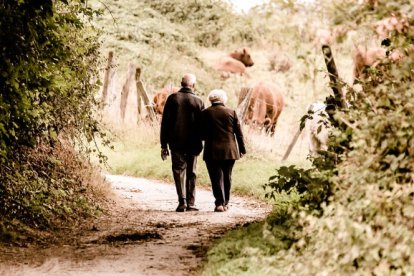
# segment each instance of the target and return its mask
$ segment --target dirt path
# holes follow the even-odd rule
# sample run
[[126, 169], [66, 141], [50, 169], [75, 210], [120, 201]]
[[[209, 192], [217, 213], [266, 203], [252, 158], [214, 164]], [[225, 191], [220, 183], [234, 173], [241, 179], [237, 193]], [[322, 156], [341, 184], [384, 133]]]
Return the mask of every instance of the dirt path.
[[196, 205], [200, 208], [200, 212], [191, 212], [179, 213], [175, 212], [177, 201], [174, 185], [157, 181], [121, 176], [107, 175], [114, 192], [114, 200], [111, 206], [111, 214], [94, 221], [89, 230], [80, 237], [78, 244], [33, 250], [29, 249], [20, 250], [13, 256], [13, 252], [0, 263], [0, 275], [195, 275], [200, 266], [207, 249], [215, 238], [222, 236], [228, 230], [236, 226], [262, 219], [270, 211], [269, 206], [251, 199], [233, 196], [231, 200], [230, 209], [223, 213], [213, 213], [214, 199], [210, 190], [197, 188]]

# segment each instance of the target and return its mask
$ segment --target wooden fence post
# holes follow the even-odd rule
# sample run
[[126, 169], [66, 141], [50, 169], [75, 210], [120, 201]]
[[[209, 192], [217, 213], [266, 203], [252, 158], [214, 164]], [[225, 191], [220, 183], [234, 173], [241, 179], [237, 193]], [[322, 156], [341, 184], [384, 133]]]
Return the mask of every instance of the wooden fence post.
[[288, 147], [288, 148], [285, 153], [282, 159], [282, 161], [285, 161], [289, 156], [300, 135], [301, 133], [301, 129], [299, 128], [295, 134], [295, 135], [292, 140]]
[[125, 118], [125, 116], [127, 101], [130, 89], [131, 83], [134, 77], [135, 65], [131, 63], [129, 63], [129, 66], [126, 80], [123, 86], [121, 93], [120, 107], [121, 117], [123, 121]]
[[[142, 111], [141, 104], [142, 106], [142, 99], [141, 94], [138, 89], [138, 85], [136, 84], [137, 91], [137, 122], [139, 122], [141, 113]], [[136, 83], [140, 80], [141, 70], [141, 68], [137, 67], [136, 70], [135, 75], [135, 79]]]
[[250, 101], [251, 96], [251, 92], [252, 88], [248, 87], [243, 87], [240, 92], [239, 99], [239, 104], [236, 110], [237, 115], [240, 121], [240, 122], [244, 122], [245, 115], [247, 111]]
[[105, 73], [104, 77], [101, 102], [101, 107], [104, 107], [107, 102], [108, 93], [108, 89], [110, 81], [111, 77], [112, 78], [114, 70], [113, 69], [113, 51], [109, 51], [108, 56], [108, 60], [107, 65], [105, 69]]
[[137, 114], [140, 114], [141, 108], [140, 109], [141, 99], [142, 99], [147, 110], [148, 114], [150, 120], [153, 121], [156, 119], [155, 111], [154, 110], [151, 102], [146, 91], [140, 78], [141, 74], [141, 68], [136, 68], [135, 76], [136, 82], [137, 93], [138, 105], [138, 109], [139, 113]]
[[330, 85], [334, 95], [335, 106], [342, 108], [346, 108], [346, 103], [343, 94], [342, 89], [342, 85], [340, 81], [338, 72], [332, 54], [331, 48], [327, 45], [322, 45], [322, 53], [323, 51], [324, 58], [329, 75], [330, 81]]
[[[328, 103], [327, 106], [326, 111], [333, 121], [333, 115], [337, 107], [342, 108], [347, 108], [346, 102], [343, 95], [342, 89], [342, 85], [340, 81], [338, 72], [332, 54], [331, 48], [327, 45], [322, 45], [322, 50], [324, 57], [325, 63], [329, 74], [330, 82], [330, 86], [332, 90], [334, 95], [334, 99], [333, 103]], [[290, 154], [299, 137], [301, 133], [300, 127], [295, 134], [287, 150], [282, 159], [282, 161], [286, 160]]]

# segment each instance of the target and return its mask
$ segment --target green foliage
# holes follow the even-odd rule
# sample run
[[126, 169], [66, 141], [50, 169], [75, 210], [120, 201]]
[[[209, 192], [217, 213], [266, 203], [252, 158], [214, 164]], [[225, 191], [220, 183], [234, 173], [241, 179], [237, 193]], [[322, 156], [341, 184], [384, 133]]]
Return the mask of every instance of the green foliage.
[[1, 164], [0, 169], [0, 190], [1, 194], [0, 201], [0, 212], [4, 226], [2, 232], [7, 233], [8, 238], [2, 241], [19, 243], [24, 242], [26, 236], [37, 239], [35, 232], [26, 229], [55, 230], [71, 224], [75, 225], [82, 219], [99, 214], [102, 210], [100, 206], [103, 195], [97, 188], [95, 184], [99, 178], [92, 180], [91, 169], [87, 162], [78, 156], [71, 147], [59, 146], [51, 148], [46, 145], [38, 145], [36, 149], [25, 148], [15, 153], [15, 160], [9, 161], [7, 165]]
[[27, 0], [28, 1], [9, 1], [0, 5], [0, 30], [1, 52], [0, 65], [2, 72], [0, 80], [0, 152], [3, 161], [8, 160], [10, 154], [22, 146], [35, 146], [41, 140], [53, 143], [57, 141], [58, 135], [64, 131], [72, 137], [85, 137], [90, 141], [99, 128], [97, 122], [93, 117], [95, 86], [91, 83], [96, 75], [96, 68], [99, 45], [92, 30], [88, 29], [88, 33], [82, 30], [87, 29], [86, 23], [95, 13], [82, 1], [72, 1], [69, 5], [68, 1], [47, 1], [39, 2]]
[[[271, 215], [263, 222], [258, 222], [243, 226], [230, 232], [218, 241], [216, 245], [212, 249], [208, 251], [207, 260], [209, 266], [204, 269], [201, 275], [268, 275], [269, 261], [279, 251], [288, 249], [296, 240], [298, 229], [294, 219], [291, 216], [288, 210], [289, 204], [282, 204], [275, 207]], [[281, 202], [284, 199], [280, 198]]]
[[266, 197], [276, 200], [276, 195], [286, 191], [289, 194], [293, 194], [297, 192], [300, 196], [300, 205], [310, 209], [311, 210], [321, 210], [321, 204], [327, 202], [332, 193], [332, 184], [326, 179], [317, 174], [317, 171], [313, 168], [307, 169], [297, 168], [293, 165], [289, 166], [290, 167], [283, 166], [277, 169], [277, 174], [269, 178], [269, 182], [264, 185], [264, 189], [270, 189], [270, 192], [266, 192]]
[[[88, 153], [92, 150], [86, 145], [98, 135], [103, 135], [96, 117], [94, 95], [97, 88], [96, 78], [99, 61], [99, 44], [96, 31], [92, 28], [90, 21], [97, 13], [89, 7], [85, 0], [69, 1], [51, 1], [18, 0], [4, 1], [0, 4], [0, 45], [1, 51], [0, 66], [2, 70], [0, 77], [0, 209], [3, 232], [23, 231], [23, 226], [34, 229], [52, 229], [66, 223], [73, 223], [79, 218], [94, 214], [99, 209], [92, 194], [92, 189], [83, 182], [92, 180], [83, 176], [86, 172], [84, 162], [73, 150], [74, 144], [81, 150]], [[11, 240], [20, 238], [9, 235]]]
[[152, 9], [156, 10], [173, 23], [188, 24], [192, 26], [190, 35], [194, 38], [194, 40], [198, 45], [208, 47], [220, 45], [218, 44], [252, 41], [253, 39], [251, 32], [253, 28], [243, 28], [243, 18], [234, 14], [231, 10], [228, 4], [222, 1], [215, 0], [193, 1], [188, 0], [172, 1], [150, 1], [145, 1]]
[[[373, 69], [367, 71], [367, 77], [362, 81], [360, 90], [349, 89], [350, 110], [337, 112], [334, 116], [339, 126], [333, 131], [328, 153], [335, 154], [335, 161], [332, 175], [328, 178], [333, 188], [333, 195], [323, 210], [322, 217], [303, 213], [299, 221], [303, 229], [300, 241], [288, 250], [280, 253], [279, 258], [272, 264], [285, 274], [350, 274], [405, 275], [414, 270], [414, 260], [411, 256], [414, 251], [413, 234], [413, 194], [414, 152], [412, 151], [414, 128], [412, 123], [414, 119], [413, 99], [414, 91], [412, 87], [414, 60], [407, 47], [413, 41], [414, 32], [411, 26], [407, 33], [391, 33], [390, 40], [392, 49], [399, 49], [406, 54], [404, 59], [398, 62], [385, 59]], [[414, 10], [406, 1], [379, 1], [378, 7], [369, 7], [370, 13], [366, 12], [366, 6], [361, 6], [360, 17], [355, 23], [373, 24], [377, 16], [381, 18], [397, 11], [413, 19]], [[326, 173], [330, 165], [326, 166], [326, 162], [313, 162], [320, 172]], [[342, 8], [349, 4], [344, 2]], [[414, 23], [411, 19], [410, 26]]]

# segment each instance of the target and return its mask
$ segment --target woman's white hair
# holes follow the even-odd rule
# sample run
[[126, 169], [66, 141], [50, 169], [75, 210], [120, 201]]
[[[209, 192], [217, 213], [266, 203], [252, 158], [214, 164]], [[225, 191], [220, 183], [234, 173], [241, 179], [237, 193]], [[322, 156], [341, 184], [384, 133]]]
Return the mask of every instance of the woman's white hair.
[[225, 91], [221, 89], [214, 89], [209, 93], [208, 98], [211, 103], [215, 103], [219, 102], [225, 104], [227, 101], [228, 100], [227, 95]]

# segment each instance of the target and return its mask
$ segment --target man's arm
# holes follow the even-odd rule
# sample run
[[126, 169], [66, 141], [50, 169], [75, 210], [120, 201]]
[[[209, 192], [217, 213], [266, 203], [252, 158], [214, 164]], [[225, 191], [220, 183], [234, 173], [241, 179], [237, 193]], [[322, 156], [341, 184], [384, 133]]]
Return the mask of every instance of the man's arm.
[[160, 131], [160, 138], [161, 148], [163, 149], [167, 149], [168, 147], [168, 134], [171, 124], [170, 119], [171, 121], [171, 102], [170, 97], [168, 97], [165, 104], [162, 116]]

